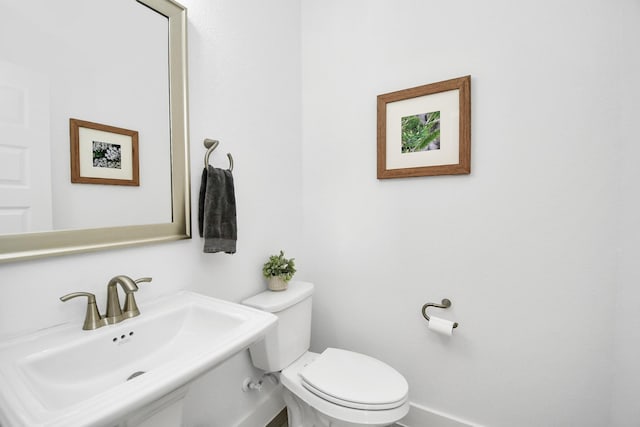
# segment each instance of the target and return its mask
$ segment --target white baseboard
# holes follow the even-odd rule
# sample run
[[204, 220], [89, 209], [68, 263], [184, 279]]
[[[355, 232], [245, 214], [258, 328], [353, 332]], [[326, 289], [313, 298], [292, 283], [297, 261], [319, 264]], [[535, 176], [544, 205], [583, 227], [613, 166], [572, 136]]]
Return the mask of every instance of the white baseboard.
[[[452, 415], [448, 414], [414, 403], [410, 403], [410, 409], [408, 414], [396, 424], [397, 426], [404, 427], [484, 427], [479, 424], [468, 421]], [[279, 413], [285, 406], [282, 390], [282, 386], [278, 385], [272, 389], [269, 393], [254, 410], [234, 427], [263, 427]]]
[[257, 407], [246, 417], [234, 427], [263, 427], [279, 413], [285, 406], [282, 390], [282, 386], [278, 385], [270, 390], [268, 396], [261, 400]]
[[410, 409], [407, 415], [397, 423], [399, 426], [406, 427], [421, 427], [425, 426], [434, 427], [483, 427], [478, 424], [470, 422], [448, 414], [416, 404], [410, 402]]

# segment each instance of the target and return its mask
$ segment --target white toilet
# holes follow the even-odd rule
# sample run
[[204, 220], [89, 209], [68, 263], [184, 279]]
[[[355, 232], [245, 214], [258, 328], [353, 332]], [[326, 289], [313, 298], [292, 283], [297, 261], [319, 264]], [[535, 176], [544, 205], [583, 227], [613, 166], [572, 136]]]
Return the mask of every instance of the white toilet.
[[403, 376], [387, 364], [366, 355], [340, 349], [328, 348], [321, 354], [309, 352], [310, 339], [313, 283], [295, 281], [290, 283], [287, 290], [278, 292], [266, 291], [245, 300], [243, 304], [275, 314], [278, 318], [278, 326], [268, 333], [264, 340], [250, 346], [250, 353], [254, 365], [267, 372], [281, 372], [280, 378], [284, 388], [284, 397], [287, 407], [290, 427], [376, 427], [389, 426], [404, 417], [409, 411], [408, 384]]

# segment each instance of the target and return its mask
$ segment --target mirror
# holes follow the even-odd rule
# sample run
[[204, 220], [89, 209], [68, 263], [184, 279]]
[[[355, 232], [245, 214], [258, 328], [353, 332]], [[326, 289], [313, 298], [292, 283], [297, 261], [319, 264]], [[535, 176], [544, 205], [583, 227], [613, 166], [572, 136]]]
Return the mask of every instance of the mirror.
[[[29, 0], [29, 7], [13, 1], [0, 0], [0, 262], [190, 238], [190, 194], [186, 68], [186, 9], [171, 0], [115, 0], [95, 2], [83, 0]], [[74, 141], [72, 121], [99, 124], [97, 130], [80, 128], [79, 146], [89, 154], [79, 159], [81, 174], [83, 165], [102, 174], [116, 172], [115, 178], [81, 183], [71, 181], [71, 151]], [[139, 181], [123, 179], [126, 185], [114, 185], [132, 165], [135, 159]], [[136, 131], [135, 145], [122, 139], [121, 129]], [[103, 163], [105, 145], [112, 161]], [[65, 11], [65, 3], [74, 9]], [[126, 154], [136, 149], [134, 157]]]

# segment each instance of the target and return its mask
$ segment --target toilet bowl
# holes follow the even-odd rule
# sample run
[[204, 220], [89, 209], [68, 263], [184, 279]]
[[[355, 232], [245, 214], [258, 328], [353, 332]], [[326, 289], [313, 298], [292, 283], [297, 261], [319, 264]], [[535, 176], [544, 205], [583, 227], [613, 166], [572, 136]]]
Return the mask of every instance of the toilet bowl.
[[280, 379], [285, 389], [285, 400], [289, 414], [290, 426], [330, 426], [335, 427], [380, 426], [391, 425], [406, 415], [409, 409], [408, 396], [408, 386], [403, 376], [387, 365], [370, 357], [344, 350], [328, 348], [321, 354], [308, 352], [282, 371]]
[[306, 282], [291, 282], [287, 290], [278, 292], [266, 291], [242, 302], [247, 305], [275, 314], [279, 318], [277, 327], [266, 335], [264, 340], [249, 347], [254, 366], [269, 372], [281, 371], [280, 379], [284, 388], [284, 399], [287, 406], [290, 427], [379, 427], [391, 425], [405, 416], [409, 411], [408, 384], [402, 375], [390, 366], [370, 356], [342, 349], [328, 348], [321, 353], [309, 352], [313, 284]]

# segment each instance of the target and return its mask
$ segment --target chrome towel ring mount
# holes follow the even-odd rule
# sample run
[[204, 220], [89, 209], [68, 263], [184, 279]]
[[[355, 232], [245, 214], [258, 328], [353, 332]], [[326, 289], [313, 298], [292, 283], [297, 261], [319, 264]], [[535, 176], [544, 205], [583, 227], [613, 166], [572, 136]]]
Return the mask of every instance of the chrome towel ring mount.
[[[209, 158], [211, 154], [218, 146], [220, 142], [217, 140], [206, 138], [203, 143], [207, 150], [204, 159], [204, 166], [206, 169], [209, 165]], [[234, 164], [232, 155], [230, 153], [226, 153], [229, 160], [229, 171], [233, 171]]]

